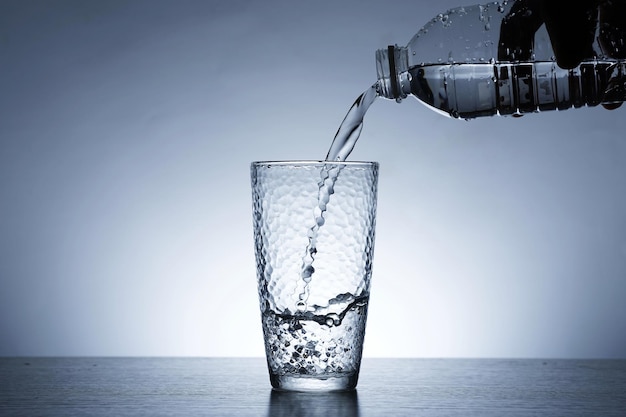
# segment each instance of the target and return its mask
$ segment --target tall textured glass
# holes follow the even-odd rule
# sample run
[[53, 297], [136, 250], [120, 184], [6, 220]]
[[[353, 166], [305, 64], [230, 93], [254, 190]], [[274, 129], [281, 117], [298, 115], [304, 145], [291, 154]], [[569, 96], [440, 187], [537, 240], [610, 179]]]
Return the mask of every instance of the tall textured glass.
[[275, 389], [306, 391], [331, 390], [348, 390], [356, 388], [360, 366], [368, 307], [374, 245], [377, 193], [378, 164], [374, 162], [284, 161], [280, 162], [255, 162], [251, 164], [254, 234], [258, 287], [267, 360], [271, 384]]

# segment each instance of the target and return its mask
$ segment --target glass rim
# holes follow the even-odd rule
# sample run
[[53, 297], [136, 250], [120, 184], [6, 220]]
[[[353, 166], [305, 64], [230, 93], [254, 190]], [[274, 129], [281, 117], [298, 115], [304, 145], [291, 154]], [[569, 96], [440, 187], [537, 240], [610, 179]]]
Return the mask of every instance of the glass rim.
[[342, 161], [320, 160], [278, 160], [274, 161], [266, 160], [264, 161], [255, 161], [251, 162], [251, 166], [257, 167], [270, 166], [313, 166], [334, 165], [338, 165], [358, 167], [376, 167], [380, 164], [375, 161]]

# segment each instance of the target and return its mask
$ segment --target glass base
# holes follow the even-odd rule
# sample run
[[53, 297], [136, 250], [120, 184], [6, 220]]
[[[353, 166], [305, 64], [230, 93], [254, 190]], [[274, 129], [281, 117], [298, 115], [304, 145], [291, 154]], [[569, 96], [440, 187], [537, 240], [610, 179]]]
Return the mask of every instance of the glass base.
[[287, 391], [317, 392], [340, 391], [350, 391], [356, 388], [358, 380], [358, 372], [336, 376], [321, 376], [317, 377], [308, 375], [275, 375], [270, 373], [270, 379], [272, 387], [276, 390]]

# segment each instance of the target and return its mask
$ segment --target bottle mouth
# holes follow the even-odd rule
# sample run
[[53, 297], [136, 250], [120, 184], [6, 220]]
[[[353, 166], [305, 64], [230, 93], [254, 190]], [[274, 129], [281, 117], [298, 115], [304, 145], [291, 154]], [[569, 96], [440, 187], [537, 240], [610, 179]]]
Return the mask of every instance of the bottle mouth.
[[396, 45], [390, 45], [385, 49], [380, 49], [376, 51], [376, 59], [378, 83], [378, 94], [389, 99], [394, 99], [398, 102], [407, 97], [410, 92], [410, 76], [408, 72], [408, 51], [406, 47], [399, 47]]

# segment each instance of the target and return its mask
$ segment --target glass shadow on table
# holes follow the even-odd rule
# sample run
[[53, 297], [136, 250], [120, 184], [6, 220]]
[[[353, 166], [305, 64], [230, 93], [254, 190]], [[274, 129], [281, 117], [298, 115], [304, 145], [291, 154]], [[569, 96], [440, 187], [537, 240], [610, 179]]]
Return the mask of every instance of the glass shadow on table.
[[267, 416], [270, 417], [329, 417], [333, 416], [344, 417], [359, 417], [359, 408], [357, 391], [313, 393], [314, 392], [293, 392], [272, 390], [271, 392]]

